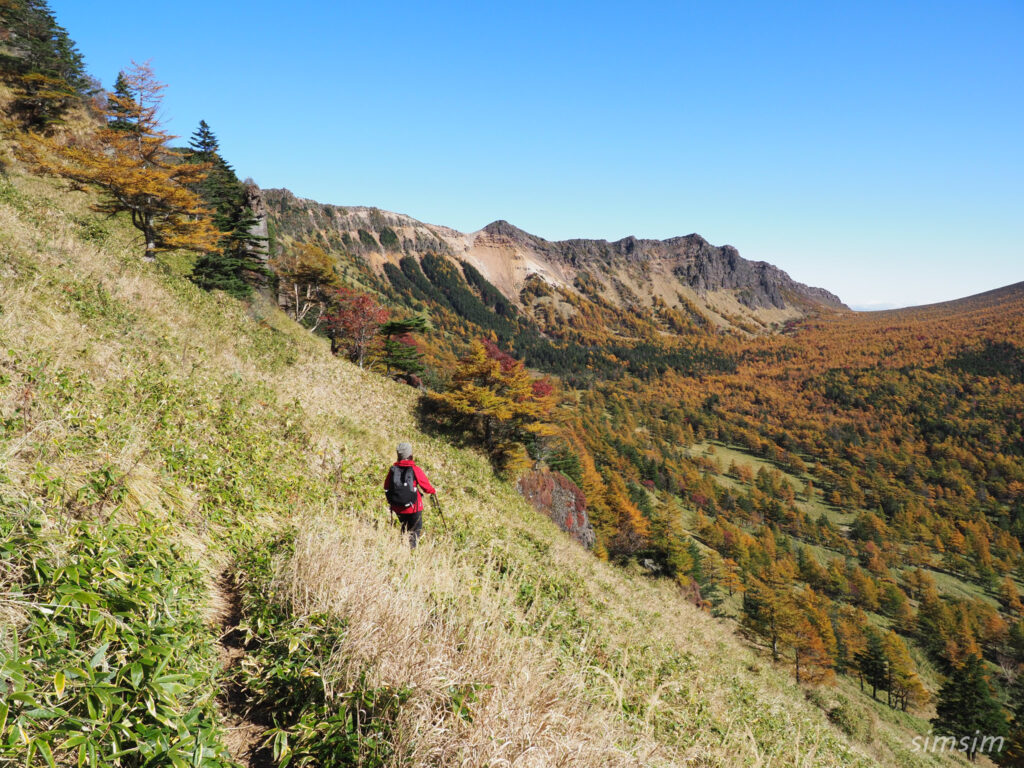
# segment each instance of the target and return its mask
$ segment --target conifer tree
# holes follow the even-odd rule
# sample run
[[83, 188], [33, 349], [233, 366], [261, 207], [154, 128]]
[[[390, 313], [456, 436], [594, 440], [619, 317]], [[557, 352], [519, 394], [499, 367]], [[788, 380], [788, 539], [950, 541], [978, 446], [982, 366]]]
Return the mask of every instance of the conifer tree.
[[217, 250], [203, 254], [194, 266], [191, 279], [206, 290], [222, 290], [238, 298], [244, 298], [251, 293], [253, 284], [261, 284], [270, 273], [257, 254], [266, 239], [253, 234], [258, 222], [247, 207], [237, 208], [235, 218], [227, 220], [228, 230], [222, 231]]
[[961, 611], [958, 622], [949, 634], [946, 643], [944, 656], [947, 662], [953, 666], [961, 666], [965, 660], [971, 657], [982, 657], [982, 651], [978, 644], [976, 635], [970, 624], [970, 620], [965, 610]]
[[[631, 556], [648, 545], [651, 533], [649, 521], [630, 498], [628, 491], [619, 473], [608, 470], [603, 473], [602, 481], [605, 489], [604, 501], [610, 508], [614, 521], [610, 531], [612, 535], [608, 539], [607, 547], [610, 554], [622, 556]], [[691, 569], [695, 564], [689, 551], [684, 550]]]
[[1005, 749], [998, 757], [998, 763], [1009, 768], [1024, 768], [1024, 675], [1018, 666], [1016, 677], [1008, 690], [1008, 702], [1012, 716], [1012, 722], [1010, 727]]
[[785, 649], [789, 647], [800, 617], [791, 592], [794, 569], [787, 561], [773, 562], [757, 576], [749, 579], [743, 598], [741, 623], [743, 627], [764, 639], [771, 649], [773, 661], [778, 661]]
[[979, 656], [969, 656], [960, 667], [954, 667], [950, 677], [940, 690], [936, 707], [936, 717], [931, 721], [937, 732], [954, 737], [963, 745], [970, 760], [975, 760], [979, 741], [984, 738], [1004, 737], [1009, 733], [1005, 715], [984, 674], [984, 664]]
[[563, 443], [556, 447], [547, 458], [548, 467], [553, 471], [563, 473], [578, 486], [583, 487], [583, 469], [578, 455], [569, 444]]
[[46, 131], [59, 124], [70, 107], [91, 93], [92, 85], [85, 71], [82, 56], [64, 28], [57, 23], [46, 0], [4, 0], [0, 5], [0, 27], [3, 31], [3, 45], [0, 49], [0, 79], [11, 85], [14, 95], [12, 111], [23, 129]]
[[190, 138], [190, 146], [195, 154], [200, 160], [208, 162], [213, 160], [215, 155], [219, 155], [219, 143], [215, 135], [206, 121], [201, 119], [197, 129]]
[[461, 359], [452, 377], [452, 387], [446, 392], [425, 395], [424, 408], [431, 417], [481, 441], [501, 470], [511, 475], [525, 468], [529, 461], [525, 445], [530, 439], [555, 434], [547, 419], [554, 404], [554, 393], [547, 379], [533, 379], [522, 364], [490, 342], [478, 340], [473, 342], [468, 354]]
[[872, 689], [872, 698], [877, 698], [877, 689], [888, 690], [888, 674], [887, 659], [882, 638], [878, 632], [870, 628], [866, 631], [866, 645], [856, 658], [857, 667], [862, 685], [865, 680]]
[[258, 223], [246, 202], [245, 188], [232, 167], [220, 156], [218, 140], [206, 120], [202, 120], [190, 140], [189, 162], [205, 164], [208, 168], [207, 174], [194, 188], [211, 211], [214, 225], [220, 233], [217, 249], [202, 256], [195, 264], [191, 279], [206, 290], [218, 289], [242, 299], [251, 293], [252, 285], [262, 283], [269, 274], [260, 255], [265, 239], [253, 234]]
[[915, 634], [920, 644], [932, 655], [936, 657], [944, 655], [947, 650], [947, 640], [950, 634], [953, 621], [949, 608], [941, 599], [933, 582], [929, 582], [923, 589], [918, 610]]
[[108, 97], [106, 111], [106, 125], [110, 130], [131, 131], [138, 129], [136, 123], [132, 116], [132, 106], [134, 99], [129, 81], [125, 72], [120, 70], [115, 81], [114, 89]]
[[1024, 606], [1021, 602], [1020, 597], [1015, 584], [1010, 576], [1006, 575], [1000, 584], [999, 591], [1001, 601], [1007, 609], [1017, 613], [1024, 613]]
[[892, 630], [883, 638], [883, 650], [886, 660], [886, 687], [889, 693], [889, 705], [907, 711], [908, 707], [914, 708], [927, 702], [928, 695], [917, 673], [917, 668], [903, 639]]
[[424, 315], [415, 315], [404, 319], [389, 321], [380, 326], [380, 333], [383, 338], [382, 362], [387, 376], [396, 373], [406, 376], [414, 376], [425, 370], [422, 361], [423, 354], [416, 345], [412, 334], [426, 332], [430, 327], [429, 319]]
[[833, 680], [834, 676], [831, 669], [831, 659], [820, 631], [804, 616], [799, 616], [795, 622], [791, 635], [791, 645], [793, 654], [795, 679], [798, 684], [802, 682], [819, 683]]
[[[857, 670], [859, 655], [866, 649], [866, 640], [864, 629], [868, 623], [866, 614], [861, 610], [848, 605], [834, 606], [830, 617], [832, 621], [836, 643], [835, 663], [837, 671], [845, 673], [851, 673]], [[863, 691], [863, 680], [861, 676], [861, 688]]]
[[730, 558], [725, 558], [722, 562], [721, 584], [727, 591], [729, 596], [732, 597], [734, 593], [745, 591], [745, 587], [740, 574], [740, 569], [736, 561]]
[[825, 568], [820, 564], [815, 556], [805, 547], [800, 547], [797, 551], [797, 566], [801, 579], [806, 582], [812, 587], [816, 589], [821, 589], [826, 586], [828, 579], [828, 574]]
[[695, 540], [691, 539], [687, 546], [688, 553], [693, 564], [689, 574], [696, 583], [703, 588], [707, 585], [707, 570], [704, 564], [704, 557], [699, 546]]

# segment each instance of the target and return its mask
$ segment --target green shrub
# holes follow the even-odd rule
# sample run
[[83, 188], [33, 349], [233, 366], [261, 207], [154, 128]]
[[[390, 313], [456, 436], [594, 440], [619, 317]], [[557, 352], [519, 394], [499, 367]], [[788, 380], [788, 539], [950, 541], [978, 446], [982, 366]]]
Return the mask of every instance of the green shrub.
[[172, 542], [170, 530], [150, 518], [131, 526], [77, 522], [64, 532], [45, 528], [37, 517], [4, 504], [0, 540], [0, 556], [19, 576], [2, 602], [21, 610], [25, 618], [20, 630], [0, 640], [0, 762], [17, 760], [31, 766], [37, 754], [50, 765], [75, 763], [97, 767], [161, 765], [225, 768], [233, 764], [222, 744], [214, 705], [216, 661], [212, 642], [196, 610], [205, 600], [197, 572]]
[[858, 741], [869, 743], [876, 739], [876, 725], [874, 716], [866, 707], [859, 703], [853, 701], [838, 693], [836, 697], [837, 702], [826, 712], [829, 720], [845, 733]]
[[394, 249], [398, 249], [400, 245], [400, 241], [394, 230], [387, 226], [384, 226], [379, 232], [379, 236], [380, 244], [386, 248]]
[[379, 247], [379, 244], [374, 236], [369, 231], [362, 229], [358, 229], [358, 235], [361, 243], [366, 247], [375, 249]]

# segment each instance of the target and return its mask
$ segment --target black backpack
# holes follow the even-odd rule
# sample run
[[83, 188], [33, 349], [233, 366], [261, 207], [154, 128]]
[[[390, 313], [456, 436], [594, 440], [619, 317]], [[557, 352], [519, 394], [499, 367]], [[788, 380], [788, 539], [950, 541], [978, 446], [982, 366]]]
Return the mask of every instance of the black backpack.
[[387, 500], [395, 510], [405, 510], [415, 505], [418, 496], [414, 468], [410, 466], [401, 467], [396, 465], [391, 467], [391, 479], [390, 486], [385, 493]]

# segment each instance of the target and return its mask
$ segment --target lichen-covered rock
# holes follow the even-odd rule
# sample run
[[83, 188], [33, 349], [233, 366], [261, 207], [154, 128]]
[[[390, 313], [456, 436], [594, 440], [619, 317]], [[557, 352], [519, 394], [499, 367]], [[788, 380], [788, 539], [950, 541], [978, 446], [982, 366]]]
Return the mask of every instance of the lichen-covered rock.
[[566, 476], [546, 470], [536, 470], [528, 473], [519, 480], [517, 488], [522, 495], [530, 501], [537, 510], [546, 514], [563, 530], [588, 549], [594, 546], [596, 539], [594, 530], [590, 523], [586, 509], [586, 499], [582, 491]]

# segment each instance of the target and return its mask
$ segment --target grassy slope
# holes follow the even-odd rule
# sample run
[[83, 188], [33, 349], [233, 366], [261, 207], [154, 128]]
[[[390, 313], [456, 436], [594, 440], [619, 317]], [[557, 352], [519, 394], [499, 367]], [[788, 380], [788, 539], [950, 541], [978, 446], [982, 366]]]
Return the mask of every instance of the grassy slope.
[[[345, 639], [326, 656], [306, 659], [324, 686], [335, 693], [358, 678], [411, 691], [393, 730], [397, 762], [476, 765], [505, 759], [517, 765], [932, 765], [910, 751], [911, 732], [855, 699], [847, 706], [867, 727], [868, 740], [852, 745], [788, 678], [738, 643], [728, 626], [687, 605], [672, 586], [626, 575], [584, 553], [492, 475], [485, 460], [419, 433], [411, 416], [415, 393], [340, 361], [271, 308], [204, 294], [164, 269], [139, 263], [134, 235], [121, 221], [103, 222], [88, 212], [85, 196], [59, 192], [48, 181], [16, 176], [0, 182], [0, 342], [6, 351], [0, 416], [12, 417], [0, 443], [0, 497], [34, 510], [56, 551], [68, 518], [161, 519], [184, 549], [185, 566], [202, 574], [210, 591], [214, 574], [266, 543], [267, 532], [297, 527], [294, 549], [274, 561], [273, 595], [299, 622], [323, 613], [346, 619]], [[451, 535], [440, 535], [434, 519], [427, 523], [432, 536], [413, 556], [398, 544], [383, 517], [378, 485], [396, 440], [411, 437], [422, 463], [443, 494]], [[461, 717], [442, 701], [453, 686], [477, 686], [472, 718]], [[3, 648], [12, 648], [11, 627], [26, 625], [32, 607], [0, 613]], [[0, 573], [4, 593], [13, 588], [18, 573]], [[4, 515], [28, 514], [7, 503]]]

